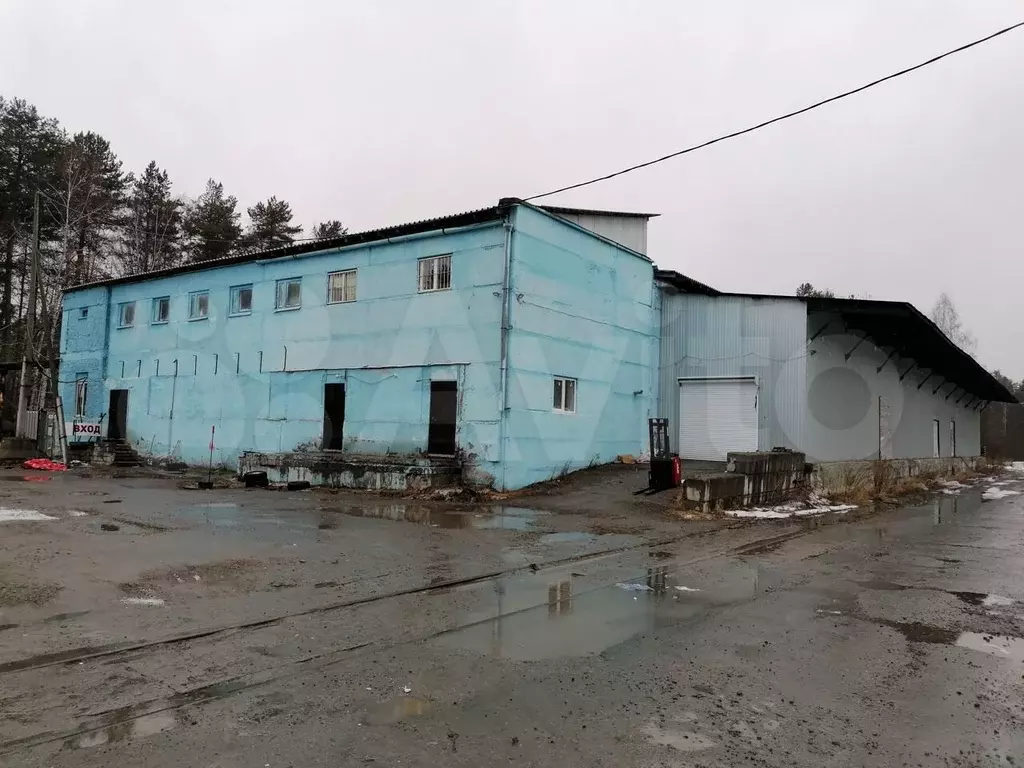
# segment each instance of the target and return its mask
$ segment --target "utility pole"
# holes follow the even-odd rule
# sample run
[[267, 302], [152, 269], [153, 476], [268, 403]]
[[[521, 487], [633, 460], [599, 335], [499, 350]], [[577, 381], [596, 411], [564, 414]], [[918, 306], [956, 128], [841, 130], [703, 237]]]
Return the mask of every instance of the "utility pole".
[[28, 403], [31, 384], [29, 376], [30, 363], [34, 370], [36, 361], [34, 342], [34, 332], [39, 265], [40, 192], [36, 191], [34, 198], [34, 209], [31, 264], [30, 271], [29, 303], [25, 327], [25, 344], [21, 372], [19, 396], [16, 425], [16, 437], [26, 438], [28, 427]]

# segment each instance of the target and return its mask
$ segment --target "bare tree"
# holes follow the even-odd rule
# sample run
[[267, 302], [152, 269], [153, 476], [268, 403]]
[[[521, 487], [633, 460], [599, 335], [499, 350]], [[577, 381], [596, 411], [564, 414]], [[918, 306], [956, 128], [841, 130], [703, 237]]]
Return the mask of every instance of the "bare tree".
[[977, 338], [963, 326], [959, 313], [949, 295], [943, 292], [937, 300], [930, 313], [931, 319], [953, 343], [969, 354], [974, 356], [977, 346]]

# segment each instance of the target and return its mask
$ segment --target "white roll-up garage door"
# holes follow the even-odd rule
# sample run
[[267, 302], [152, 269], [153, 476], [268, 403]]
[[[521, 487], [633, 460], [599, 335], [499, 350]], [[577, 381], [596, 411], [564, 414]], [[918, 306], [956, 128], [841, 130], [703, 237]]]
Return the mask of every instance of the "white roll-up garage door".
[[717, 461], [724, 461], [729, 451], [756, 451], [758, 447], [757, 382], [751, 378], [710, 378], [706, 379], [680, 379], [679, 437], [678, 452], [682, 458]]

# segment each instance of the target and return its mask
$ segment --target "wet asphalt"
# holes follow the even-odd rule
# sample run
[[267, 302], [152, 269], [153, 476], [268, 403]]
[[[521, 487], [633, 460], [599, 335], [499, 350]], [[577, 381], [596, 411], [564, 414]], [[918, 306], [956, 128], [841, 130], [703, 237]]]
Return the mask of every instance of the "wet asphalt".
[[[1024, 494], [983, 501], [988, 483], [906, 508], [801, 521], [735, 525], [564, 513], [535, 506], [441, 506], [375, 499], [221, 491], [201, 498], [154, 481], [77, 482], [65, 477], [44, 488], [5, 487], [1, 506], [31, 505], [54, 521], [4, 523], [3, 568], [63, 588], [49, 601], [0, 609], [0, 766], [483, 766], [1007, 766], [1024, 763]], [[1013, 476], [997, 480], [1002, 493], [1024, 490], [1024, 482]]]

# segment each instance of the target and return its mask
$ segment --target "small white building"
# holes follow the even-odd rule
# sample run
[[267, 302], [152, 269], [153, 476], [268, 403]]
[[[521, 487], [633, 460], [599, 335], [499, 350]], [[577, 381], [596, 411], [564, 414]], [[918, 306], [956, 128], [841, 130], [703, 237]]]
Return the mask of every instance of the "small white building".
[[724, 460], [727, 452], [788, 448], [805, 453], [809, 462], [980, 456], [980, 412], [989, 401], [1015, 402], [1013, 395], [968, 354], [951, 342], [931, 321], [909, 303], [871, 300], [722, 293], [673, 271], [656, 270], [661, 324], [657, 414], [670, 419], [674, 451], [685, 459]]

